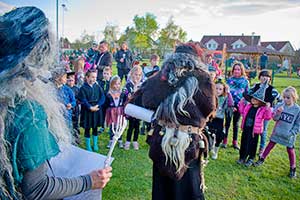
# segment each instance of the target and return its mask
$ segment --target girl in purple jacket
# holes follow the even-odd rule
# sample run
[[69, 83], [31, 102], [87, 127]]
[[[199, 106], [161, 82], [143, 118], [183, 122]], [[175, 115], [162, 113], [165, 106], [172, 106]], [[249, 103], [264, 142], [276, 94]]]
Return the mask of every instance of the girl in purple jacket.
[[236, 162], [239, 164], [244, 164], [248, 167], [254, 164], [254, 160], [256, 153], [258, 142], [259, 135], [261, 135], [263, 131], [263, 126], [264, 120], [269, 120], [272, 116], [272, 111], [270, 105], [271, 104], [264, 101], [266, 87], [262, 87], [253, 94], [254, 95], [249, 96], [245, 95], [245, 98], [251, 103], [246, 103], [244, 98], [238, 104], [239, 111], [242, 116], [242, 122], [241, 127], [243, 131], [242, 134], [239, 160]]

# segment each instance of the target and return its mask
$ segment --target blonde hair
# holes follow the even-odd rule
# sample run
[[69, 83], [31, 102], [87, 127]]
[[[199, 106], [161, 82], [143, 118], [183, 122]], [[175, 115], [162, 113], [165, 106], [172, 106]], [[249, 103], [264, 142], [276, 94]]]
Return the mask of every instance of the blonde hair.
[[244, 66], [242, 62], [235, 62], [232, 66], [231, 74], [233, 74], [235, 67], [235, 66], [239, 66], [241, 69], [241, 77], [246, 77], [245, 67]]
[[130, 71], [130, 73], [129, 71], [130, 75], [131, 77], [134, 72], [141, 72], [142, 74], [142, 68], [138, 65], [137, 65], [133, 66], [133, 67]]
[[286, 94], [289, 93], [293, 99], [295, 103], [296, 102], [298, 102], [296, 101], [300, 98], [299, 97], [297, 93], [297, 90], [293, 87], [291, 86], [289, 86], [283, 90], [282, 95], [283, 97], [285, 93]]
[[121, 81], [120, 77], [117, 75], [116, 75], [112, 77], [110, 81], [109, 88], [110, 92], [112, 89], [112, 87], [118, 80]]
[[79, 58], [75, 61], [74, 70], [76, 72], [78, 72], [84, 69], [85, 62], [84, 58], [81, 57]]

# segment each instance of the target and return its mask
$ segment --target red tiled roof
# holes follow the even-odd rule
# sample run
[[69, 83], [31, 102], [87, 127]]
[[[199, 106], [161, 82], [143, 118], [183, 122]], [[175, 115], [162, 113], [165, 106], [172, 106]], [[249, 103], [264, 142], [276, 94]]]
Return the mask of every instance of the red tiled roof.
[[270, 42], [261, 42], [261, 46], [266, 47], [269, 45], [271, 45], [275, 50], [280, 51], [284, 46], [285, 45], [290, 42], [288, 41], [272, 41]]
[[231, 49], [233, 47], [230, 45], [240, 39], [242, 41], [247, 45], [255, 45], [259, 45], [260, 40], [260, 36], [253, 36], [253, 44], [252, 43], [252, 36], [240, 35], [231, 36], [229, 35], [205, 35], [200, 41], [202, 45], [206, 46], [205, 44], [212, 39], [216, 41], [219, 44], [217, 49], [215, 50], [222, 50], [224, 42], [227, 46], [227, 49]]

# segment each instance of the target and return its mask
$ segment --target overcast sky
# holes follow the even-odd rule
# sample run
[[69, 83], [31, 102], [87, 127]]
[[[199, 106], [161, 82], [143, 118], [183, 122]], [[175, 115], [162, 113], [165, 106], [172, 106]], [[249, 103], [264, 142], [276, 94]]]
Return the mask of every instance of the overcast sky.
[[[91, 34], [97, 35], [97, 40], [101, 40], [103, 36], [102, 32], [107, 23], [118, 25], [122, 33], [127, 26], [132, 26], [134, 15], [143, 15], [147, 12], [153, 13], [156, 17], [161, 29], [163, 28], [170, 16], [173, 16], [175, 23], [181, 26], [188, 34], [188, 39], [201, 40], [203, 35], [216, 35], [220, 34], [227, 35], [242, 35], [240, 34], [251, 35], [253, 31], [256, 35], [260, 35], [262, 41], [290, 41], [295, 48], [300, 48], [300, 0], [252, 0], [250, 1], [242, 0], [138, 0], [59, 0], [59, 10], [60, 14], [59, 18], [60, 30], [61, 35], [62, 10], [61, 4], [66, 4], [68, 10], [64, 13], [64, 35], [73, 41], [81, 35], [84, 30]], [[46, 14], [55, 29], [56, 4], [56, 0], [0, 0], [0, 14], [14, 6], [22, 6], [29, 5], [41, 8]]]

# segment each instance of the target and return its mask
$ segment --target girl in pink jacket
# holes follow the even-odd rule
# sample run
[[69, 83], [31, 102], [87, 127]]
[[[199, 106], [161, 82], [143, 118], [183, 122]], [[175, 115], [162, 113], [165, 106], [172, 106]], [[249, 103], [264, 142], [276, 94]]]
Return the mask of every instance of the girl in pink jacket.
[[241, 100], [238, 105], [239, 111], [242, 116], [242, 122], [241, 127], [243, 131], [242, 134], [239, 160], [236, 162], [239, 164], [244, 164], [248, 167], [254, 164], [254, 160], [256, 153], [259, 135], [261, 135], [263, 131], [263, 126], [264, 120], [269, 120], [272, 116], [272, 111], [270, 107], [270, 103], [266, 103], [264, 100], [264, 93], [265, 91], [263, 87], [261, 92], [260, 88], [256, 93], [255, 93], [247, 98], [251, 103], [246, 103], [245, 99]]

